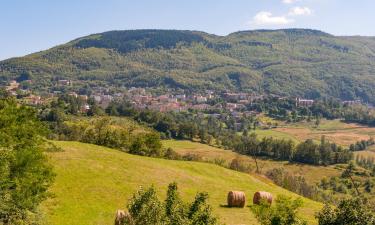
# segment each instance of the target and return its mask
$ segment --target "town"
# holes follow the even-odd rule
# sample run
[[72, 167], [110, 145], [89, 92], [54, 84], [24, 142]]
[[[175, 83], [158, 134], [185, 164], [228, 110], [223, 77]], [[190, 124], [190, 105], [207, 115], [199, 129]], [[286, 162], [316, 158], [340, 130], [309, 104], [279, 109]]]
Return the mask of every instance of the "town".
[[[147, 109], [162, 112], [174, 111], [175, 112], [181, 112], [191, 110], [203, 111], [204, 110], [225, 110], [231, 112], [236, 117], [247, 116], [257, 114], [255, 111], [246, 111], [247, 105], [251, 105], [255, 101], [260, 101], [268, 96], [251, 93], [237, 92], [225, 92], [217, 93], [212, 90], [207, 90], [203, 93], [197, 94], [185, 94], [183, 93], [175, 94], [171, 89], [161, 94], [151, 94], [152, 90], [137, 87], [125, 88], [115, 93], [110, 93], [109, 89], [101, 88], [95, 89], [91, 95], [83, 95], [73, 91], [68, 91], [65, 93], [62, 91], [55, 91], [46, 95], [42, 95], [34, 94], [32, 90], [22, 88], [20, 83], [15, 80], [11, 80], [5, 88], [8, 94], [17, 98], [21, 102], [25, 104], [34, 106], [47, 104], [60, 95], [66, 94], [75, 98], [79, 98], [83, 103], [80, 110], [82, 113], [86, 112], [91, 108], [87, 101], [92, 98], [98, 106], [104, 109], [108, 107], [111, 102], [116, 101], [125, 100], [132, 104], [135, 109]], [[314, 100], [295, 97], [295, 103], [297, 107], [309, 107], [314, 104]], [[60, 87], [73, 87], [73, 80], [58, 80], [56, 85]], [[350, 105], [358, 105], [363, 103], [359, 100], [342, 101], [342, 104]], [[271, 95], [271, 97], [275, 97], [280, 100], [286, 99], [283, 96]], [[32, 83], [31, 79], [22, 82]], [[372, 108], [371, 104], [367, 104], [368, 107]]]

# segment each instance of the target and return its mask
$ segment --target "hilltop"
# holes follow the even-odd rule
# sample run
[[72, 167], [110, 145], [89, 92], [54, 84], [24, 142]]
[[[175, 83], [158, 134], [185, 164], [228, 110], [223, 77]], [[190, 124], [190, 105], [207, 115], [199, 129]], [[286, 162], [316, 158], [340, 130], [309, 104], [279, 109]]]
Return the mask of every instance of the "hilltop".
[[[175, 181], [179, 184], [181, 194], [184, 199], [191, 200], [198, 191], [207, 191], [210, 196], [210, 202], [216, 215], [220, 217], [221, 221], [230, 224], [257, 224], [256, 220], [248, 207], [241, 209], [232, 209], [220, 206], [226, 204], [226, 195], [229, 190], [244, 190], [248, 198], [247, 204], [251, 204], [252, 195], [255, 191], [262, 190], [269, 191], [275, 195], [282, 194], [294, 197], [298, 196], [269, 182], [265, 179], [255, 177], [247, 174], [234, 171], [215, 165], [206, 163], [166, 160], [132, 155], [108, 148], [75, 142], [53, 142], [65, 151], [48, 153], [57, 173], [56, 181], [51, 190], [55, 197], [44, 202], [41, 209], [46, 215], [46, 219], [52, 224], [112, 224], [115, 211], [120, 208], [125, 208], [127, 201], [140, 186], [147, 187], [154, 184], [162, 198], [166, 194], [160, 191], [169, 183]], [[312, 224], [316, 223], [313, 215], [321, 208], [322, 204], [303, 198], [304, 204], [300, 214]]]
[[146, 87], [183, 89], [191, 92], [209, 89], [220, 91], [232, 90], [265, 94], [275, 94], [285, 96], [300, 96], [311, 98], [329, 96], [345, 100], [360, 99], [366, 102], [374, 103], [375, 71], [375, 37], [338, 37], [320, 31], [305, 29], [285, 29], [283, 30], [261, 30], [236, 32], [225, 36], [219, 36], [197, 31], [163, 30], [140, 30], [112, 31], [86, 36], [48, 50], [22, 57], [10, 59], [0, 62], [0, 81], [4, 84], [12, 79], [16, 79], [23, 75], [32, 80], [30, 87], [41, 92], [49, 92], [63, 89], [56, 84], [59, 79], [72, 79], [74, 84], [73, 89], [85, 93], [96, 87], [111, 88], [138, 86]]

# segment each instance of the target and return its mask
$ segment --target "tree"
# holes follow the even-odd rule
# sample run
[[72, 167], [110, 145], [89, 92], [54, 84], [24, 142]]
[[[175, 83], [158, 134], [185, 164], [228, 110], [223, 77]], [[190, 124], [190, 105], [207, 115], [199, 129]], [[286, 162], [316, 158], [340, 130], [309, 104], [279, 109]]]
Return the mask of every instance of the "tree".
[[260, 173], [260, 171], [257, 158], [258, 159], [261, 149], [259, 143], [259, 142], [257, 139], [257, 135], [254, 133], [253, 133], [248, 136], [242, 136], [240, 144], [236, 146], [236, 150], [241, 153], [244, 154], [248, 155], [252, 157], [255, 163], [256, 167], [256, 172], [259, 173]]
[[131, 217], [131, 223], [126, 220], [123, 221], [122, 225], [178, 225], [182, 224], [191, 225], [218, 225], [217, 218], [213, 216], [211, 208], [207, 203], [208, 197], [208, 193], [198, 193], [192, 203], [188, 204], [184, 203], [181, 199], [178, 192], [178, 188], [176, 183], [171, 183], [168, 187], [167, 196], [164, 203], [158, 200], [154, 186], [146, 190], [141, 189], [135, 194], [133, 196], [128, 205], [128, 210]]
[[375, 214], [369, 210], [369, 206], [365, 199], [358, 198], [354, 198], [352, 199], [345, 199], [339, 202], [338, 207], [334, 208], [327, 204], [324, 207], [316, 216], [318, 220], [319, 225], [344, 225], [342, 224], [349, 225], [375, 225]]
[[364, 188], [367, 193], [371, 193], [372, 191], [373, 186], [374, 188], [374, 183], [369, 179], [367, 179], [364, 184]]
[[315, 122], [315, 126], [318, 127], [319, 127], [319, 126], [321, 122], [321, 120], [320, 116], [317, 116]]
[[133, 221], [135, 225], [160, 225], [165, 224], [165, 217], [163, 208], [161, 203], [158, 199], [155, 188], [151, 187], [146, 190], [141, 189], [135, 194], [133, 196], [128, 205], [128, 209]]
[[254, 213], [260, 224], [265, 225], [297, 225], [308, 224], [298, 217], [297, 214], [299, 209], [303, 203], [301, 199], [297, 199], [293, 200], [291, 198], [280, 195], [276, 200], [276, 206], [271, 207], [267, 201], [262, 201], [260, 205], [254, 205], [251, 209], [253, 213]]
[[41, 124], [37, 119], [35, 110], [24, 106], [17, 106], [16, 101], [7, 99], [9, 100], [0, 100], [0, 224], [27, 224], [31, 223], [29, 215], [34, 213], [38, 205], [48, 197], [48, 188], [53, 181], [54, 175], [52, 168], [42, 150], [44, 139], [45, 130]]
[[358, 196], [360, 195], [360, 193], [357, 185], [353, 178], [354, 173], [355, 169], [355, 166], [353, 162], [349, 162], [348, 166], [347, 167], [343, 173], [342, 172], [342, 177], [345, 178], [349, 178], [352, 184], [356, 191]]

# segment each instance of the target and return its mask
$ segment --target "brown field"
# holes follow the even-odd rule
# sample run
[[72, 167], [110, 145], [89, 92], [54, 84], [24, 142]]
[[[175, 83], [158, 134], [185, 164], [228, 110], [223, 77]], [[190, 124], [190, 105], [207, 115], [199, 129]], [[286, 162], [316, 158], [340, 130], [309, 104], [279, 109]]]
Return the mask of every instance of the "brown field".
[[[241, 155], [230, 150], [226, 150], [202, 144], [196, 142], [186, 141], [182, 141], [168, 140], [163, 142], [164, 146], [172, 148], [180, 154], [184, 155], [189, 154], [195, 154], [201, 157], [206, 161], [224, 160], [227, 165], [235, 158], [239, 157], [245, 161], [245, 162], [250, 164], [255, 172], [255, 164], [252, 158], [245, 156]], [[284, 161], [277, 161], [261, 159], [259, 162], [260, 167], [263, 174], [269, 170], [276, 168], [284, 168], [291, 173], [297, 175], [301, 175], [305, 177], [307, 182], [312, 183], [316, 183], [320, 181], [323, 177], [327, 177], [338, 176], [343, 172], [333, 166], [329, 166], [325, 167], [291, 163]]]
[[354, 153], [355, 157], [358, 156], [365, 158], [374, 158], [375, 160], [375, 146], [370, 147], [368, 150], [362, 151], [358, 151]]
[[292, 136], [301, 141], [308, 139], [320, 140], [323, 135], [329, 140], [343, 146], [348, 146], [351, 144], [361, 140], [366, 140], [375, 135], [375, 128], [368, 127], [356, 124], [351, 123], [351, 124], [344, 123], [337, 120], [323, 120], [321, 124], [318, 128], [314, 127], [311, 123], [299, 123], [288, 126], [272, 129], [275, 131], [287, 134]]

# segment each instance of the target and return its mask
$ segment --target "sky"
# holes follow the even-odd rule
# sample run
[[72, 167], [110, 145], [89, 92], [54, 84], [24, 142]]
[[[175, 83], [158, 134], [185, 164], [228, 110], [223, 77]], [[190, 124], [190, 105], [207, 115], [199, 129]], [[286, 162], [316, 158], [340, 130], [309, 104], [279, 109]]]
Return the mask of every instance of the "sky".
[[354, 35], [375, 36], [375, 28], [374, 24], [375, 18], [375, 0], [0, 0], [0, 60], [20, 56], [47, 49], [52, 47], [86, 35], [112, 30], [141, 29], [172, 29], [197, 30], [219, 35], [224, 35], [241, 30], [295, 28], [307, 28], [321, 30], [336, 35]]

